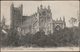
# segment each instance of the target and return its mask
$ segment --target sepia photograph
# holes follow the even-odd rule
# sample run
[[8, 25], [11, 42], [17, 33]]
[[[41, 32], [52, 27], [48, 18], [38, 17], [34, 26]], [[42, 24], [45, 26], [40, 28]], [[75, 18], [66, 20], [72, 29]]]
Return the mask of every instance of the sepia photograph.
[[80, 20], [79, 1], [0, 1], [1, 3], [1, 9], [0, 26], [0, 38], [1, 38], [0, 42], [1, 50], [2, 52], [15, 51], [79, 51], [80, 47], [79, 48], [80, 44]]

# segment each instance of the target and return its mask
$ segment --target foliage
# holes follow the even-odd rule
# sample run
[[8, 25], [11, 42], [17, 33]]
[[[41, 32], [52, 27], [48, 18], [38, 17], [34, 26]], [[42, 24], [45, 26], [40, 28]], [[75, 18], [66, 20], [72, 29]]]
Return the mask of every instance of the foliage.
[[77, 19], [72, 17], [71, 17], [69, 21], [70, 23], [70, 25], [71, 23], [73, 27], [74, 25], [77, 21]]
[[[54, 33], [52, 34], [45, 35], [44, 31], [38, 31], [37, 33], [33, 34], [27, 33], [29, 34], [19, 36], [21, 35], [17, 34], [17, 31], [14, 31], [14, 34], [9, 33], [9, 34], [6, 39], [5, 39], [3, 43], [8, 46], [19, 46], [32, 47], [58, 47], [63, 46], [61, 47], [66, 46], [76, 46], [80, 45], [79, 43], [80, 37], [80, 29], [78, 27], [74, 27], [76, 28], [73, 27], [73, 28], [66, 28], [62, 29], [58, 31], [54, 31]], [[74, 32], [73, 29], [74, 28], [74, 29]]]

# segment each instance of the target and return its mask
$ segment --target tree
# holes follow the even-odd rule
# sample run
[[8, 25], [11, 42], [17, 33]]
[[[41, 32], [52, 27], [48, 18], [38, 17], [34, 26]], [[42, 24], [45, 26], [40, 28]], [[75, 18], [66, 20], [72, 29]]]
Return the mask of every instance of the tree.
[[72, 17], [71, 17], [69, 21], [72, 26], [74, 26], [77, 21], [77, 19]]

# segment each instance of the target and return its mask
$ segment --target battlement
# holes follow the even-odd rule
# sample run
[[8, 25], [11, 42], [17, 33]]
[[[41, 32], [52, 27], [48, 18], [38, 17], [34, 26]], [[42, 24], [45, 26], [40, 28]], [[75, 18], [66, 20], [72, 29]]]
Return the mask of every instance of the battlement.
[[10, 7], [11, 11], [10, 9], [11, 13], [11, 28], [15, 28], [21, 25], [22, 23], [23, 10], [23, 6], [22, 3], [19, 7], [15, 7], [13, 3], [11, 5], [11, 9]]

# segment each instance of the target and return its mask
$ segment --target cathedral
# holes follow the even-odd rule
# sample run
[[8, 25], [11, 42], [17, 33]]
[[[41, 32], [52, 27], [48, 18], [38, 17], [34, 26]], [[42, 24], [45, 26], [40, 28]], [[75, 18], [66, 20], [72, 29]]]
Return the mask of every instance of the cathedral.
[[46, 35], [54, 32], [55, 28], [58, 30], [60, 29], [58, 28], [64, 29], [66, 26], [65, 18], [64, 16], [62, 21], [61, 17], [59, 20], [56, 20], [52, 19], [52, 13], [50, 7], [51, 6], [45, 7], [42, 5], [41, 4], [38, 8], [37, 6], [37, 12], [29, 16], [23, 16], [23, 5], [22, 5], [19, 7], [14, 7], [14, 4], [12, 4], [11, 7], [11, 29], [16, 29], [20, 34], [24, 34], [24, 35], [28, 33], [34, 34], [39, 31], [44, 31]]

